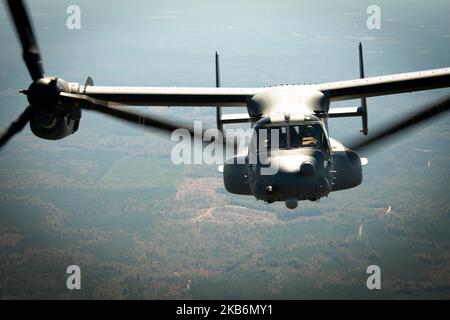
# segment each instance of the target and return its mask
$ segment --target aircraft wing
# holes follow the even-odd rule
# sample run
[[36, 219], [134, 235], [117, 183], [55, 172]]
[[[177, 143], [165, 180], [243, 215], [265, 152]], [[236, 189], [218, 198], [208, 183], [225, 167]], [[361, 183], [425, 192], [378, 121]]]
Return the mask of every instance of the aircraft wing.
[[[70, 93], [81, 93], [91, 98], [110, 102], [115, 105], [156, 106], [216, 106], [227, 107], [246, 106], [247, 101], [256, 94], [269, 90], [268, 88], [222, 88], [207, 87], [203, 88], [175, 87], [123, 87], [101, 86], [84, 86], [78, 85]], [[332, 102], [369, 97], [417, 91], [450, 87], [450, 68], [438, 69], [359, 79], [311, 85], [294, 86], [301, 90], [305, 88], [321, 91], [329, 96]]]
[[253, 95], [268, 89], [260, 88], [193, 88], [185, 87], [181, 88], [173, 87], [121, 87], [99, 86], [80, 86], [80, 88], [73, 89], [71, 93], [81, 93], [91, 98], [111, 102], [116, 105], [153, 106], [230, 106], [246, 106], [247, 99], [251, 98]]
[[450, 68], [437, 69], [415, 72], [396, 74], [384, 76], [366, 78], [344, 81], [311, 85], [308, 87], [316, 90], [321, 91], [329, 96], [332, 101], [340, 101], [361, 98], [386, 95], [409, 92], [450, 87]]

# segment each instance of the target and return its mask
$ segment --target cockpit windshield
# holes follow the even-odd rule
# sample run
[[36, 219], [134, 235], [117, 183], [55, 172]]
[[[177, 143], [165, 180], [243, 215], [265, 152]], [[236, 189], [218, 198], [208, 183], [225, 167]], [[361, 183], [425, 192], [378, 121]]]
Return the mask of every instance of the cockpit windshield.
[[[258, 129], [258, 149], [267, 148], [267, 150], [300, 148], [321, 148], [327, 146], [326, 138], [323, 131], [322, 126], [318, 123], [303, 123], [301, 124], [292, 124], [282, 125], [263, 127]], [[278, 144], [277, 140], [278, 137]]]

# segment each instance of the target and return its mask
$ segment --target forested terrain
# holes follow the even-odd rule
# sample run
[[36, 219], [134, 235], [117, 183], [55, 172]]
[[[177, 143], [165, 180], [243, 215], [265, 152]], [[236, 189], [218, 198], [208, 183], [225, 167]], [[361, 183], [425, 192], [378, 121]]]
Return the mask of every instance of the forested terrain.
[[[0, 202], [1, 222], [0, 241], [1, 251], [1, 294], [3, 298], [297, 298], [391, 298], [405, 297], [446, 298], [450, 292], [449, 253], [449, 204], [447, 189], [443, 188], [449, 175], [448, 152], [442, 146], [449, 141], [443, 137], [431, 144], [426, 127], [415, 139], [407, 138], [384, 151], [377, 150], [365, 170], [365, 182], [356, 189], [332, 194], [318, 203], [304, 202], [294, 211], [287, 210], [283, 204], [266, 204], [249, 197], [229, 195], [224, 189], [221, 176], [213, 166], [176, 166], [169, 161], [170, 142], [161, 137], [147, 145], [149, 150], [159, 150], [159, 154], [138, 152], [143, 138], [128, 136], [127, 148], [123, 150], [122, 136], [106, 136], [95, 150], [72, 141], [55, 145], [48, 142], [37, 142], [39, 152], [30, 153], [36, 144], [30, 144], [31, 136], [27, 135], [19, 139], [17, 151], [3, 155], [0, 160], [2, 181]], [[82, 290], [72, 292], [65, 288], [65, 268], [72, 264], [80, 265], [82, 272]], [[373, 263], [382, 267], [383, 290], [375, 292], [366, 289], [366, 267]], [[77, 148], [85, 148], [81, 154], [72, 151]], [[64, 161], [69, 153], [71, 161]]]

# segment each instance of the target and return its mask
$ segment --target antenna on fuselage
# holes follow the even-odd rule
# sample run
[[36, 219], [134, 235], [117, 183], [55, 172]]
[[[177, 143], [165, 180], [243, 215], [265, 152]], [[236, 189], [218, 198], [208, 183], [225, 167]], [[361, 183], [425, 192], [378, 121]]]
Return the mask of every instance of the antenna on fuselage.
[[[366, 99], [364, 96], [361, 100], [360, 112], [362, 120], [362, 127], [361, 132], [365, 135], [369, 134], [368, 133], [368, 123], [367, 104]], [[359, 46], [359, 61], [360, 77], [361, 79], [365, 77], [364, 70], [364, 65], [363, 56], [362, 45], [360, 41]]]

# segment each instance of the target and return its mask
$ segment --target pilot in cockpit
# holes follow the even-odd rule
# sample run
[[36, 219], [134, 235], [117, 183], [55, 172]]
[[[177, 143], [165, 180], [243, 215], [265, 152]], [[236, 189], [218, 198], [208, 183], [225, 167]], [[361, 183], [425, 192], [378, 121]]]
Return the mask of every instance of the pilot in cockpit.
[[[292, 125], [271, 127], [267, 128], [267, 134], [264, 135], [263, 142], [263, 146], [269, 149], [280, 149], [303, 148], [305, 147], [320, 148], [323, 140], [323, 130], [319, 124], [296, 124]], [[276, 137], [278, 138], [278, 146], [272, 145], [272, 138]]]
[[312, 147], [320, 147], [320, 143], [322, 134], [322, 131], [319, 125], [290, 125], [289, 128], [290, 146], [291, 148]]

